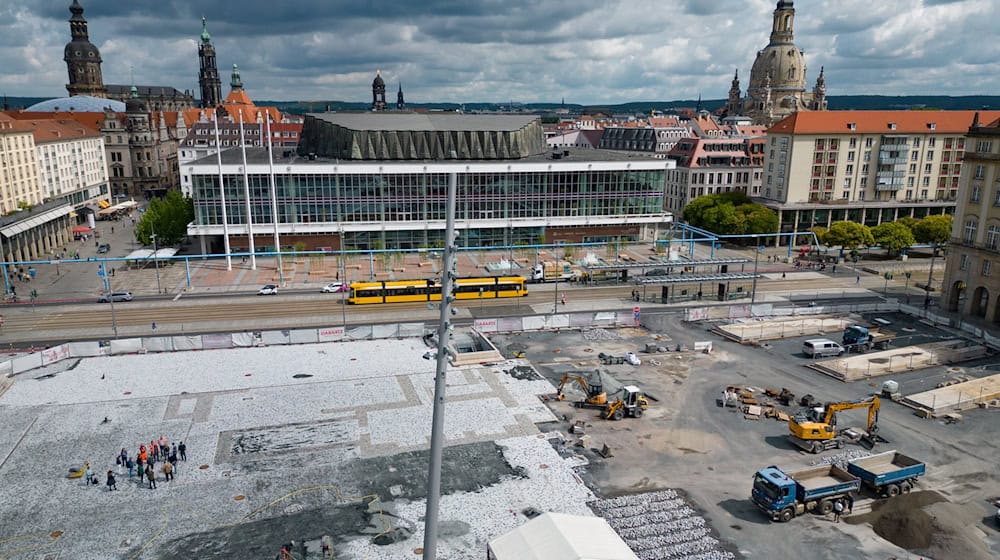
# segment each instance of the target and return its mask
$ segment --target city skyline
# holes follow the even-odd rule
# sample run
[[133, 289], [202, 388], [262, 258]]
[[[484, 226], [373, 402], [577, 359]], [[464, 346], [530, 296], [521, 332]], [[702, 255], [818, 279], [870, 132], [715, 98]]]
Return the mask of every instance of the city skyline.
[[[240, 10], [227, 10], [224, 2], [176, 0], [155, 7], [125, 7], [107, 0], [84, 0], [91, 40], [101, 50], [105, 82], [170, 85], [197, 93], [198, 45], [202, 15], [207, 16], [224, 84], [234, 63], [239, 65], [248, 90], [258, 99], [363, 101], [370, 96], [371, 80], [380, 68], [391, 91], [401, 82], [412, 102], [463, 102], [492, 101], [606, 103], [725, 96], [734, 70], [747, 77], [756, 52], [767, 44], [773, 0], [676, 1], [671, 12], [652, 2], [600, 2], [596, 0], [529, 2], [427, 2], [418, 7], [406, 2], [384, 2], [371, 7], [339, 2], [302, 2], [286, 6], [253, 1], [243, 3]], [[872, 2], [821, 0], [797, 2], [795, 43], [804, 51], [810, 79], [824, 66], [831, 94], [944, 95], [990, 94], [1000, 89], [1000, 47], [968, 38], [990, 34], [989, 16], [1000, 9], [1000, 0], [937, 0]], [[64, 96], [67, 75], [61, 52], [69, 36], [69, 1], [57, 0], [40, 5], [5, 1], [0, 6], [3, 33], [0, 54], [9, 62], [0, 77], [0, 92], [13, 96]]]

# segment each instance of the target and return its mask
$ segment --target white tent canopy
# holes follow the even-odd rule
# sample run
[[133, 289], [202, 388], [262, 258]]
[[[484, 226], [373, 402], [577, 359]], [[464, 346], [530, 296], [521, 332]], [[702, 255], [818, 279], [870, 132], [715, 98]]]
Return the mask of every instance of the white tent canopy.
[[487, 558], [491, 560], [638, 560], [637, 556], [614, 531], [603, 518], [580, 516], [558, 513], [546, 513], [489, 542]]
[[126, 260], [142, 260], [154, 258], [159, 259], [163, 259], [173, 257], [177, 252], [177, 248], [158, 248], [154, 255], [154, 251], [150, 249], [144, 249], [134, 250], [125, 257]]

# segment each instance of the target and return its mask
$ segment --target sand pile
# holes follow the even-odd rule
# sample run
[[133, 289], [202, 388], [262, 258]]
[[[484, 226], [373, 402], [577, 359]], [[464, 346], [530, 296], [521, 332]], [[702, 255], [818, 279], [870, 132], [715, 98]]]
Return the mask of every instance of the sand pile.
[[992, 557], [985, 547], [982, 536], [976, 526], [976, 514], [968, 508], [948, 502], [944, 496], [932, 491], [926, 491], [901, 495], [892, 499], [879, 501], [874, 504], [871, 513], [848, 518], [849, 524], [870, 523], [875, 533], [890, 542], [909, 551], [938, 560], [988, 560]]

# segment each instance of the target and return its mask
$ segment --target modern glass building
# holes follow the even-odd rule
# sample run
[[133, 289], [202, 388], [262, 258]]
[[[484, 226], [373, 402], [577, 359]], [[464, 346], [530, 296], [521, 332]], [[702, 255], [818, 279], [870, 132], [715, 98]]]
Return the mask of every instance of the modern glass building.
[[[222, 203], [224, 194], [231, 247], [235, 251], [247, 249], [247, 185], [255, 246], [260, 250], [273, 250], [274, 213], [271, 196], [271, 169], [274, 179], [278, 229], [283, 247], [304, 244], [307, 249], [410, 249], [443, 246], [448, 178], [454, 172], [458, 181], [457, 222], [463, 247], [653, 239], [657, 226], [672, 219], [663, 209], [665, 172], [675, 164], [671, 161], [598, 150], [534, 154], [516, 159], [461, 159], [453, 149], [449, 160], [338, 160], [275, 152], [276, 161], [270, 166], [266, 148], [248, 149], [245, 185], [241, 149], [223, 151], [221, 170], [214, 156], [194, 162], [182, 171], [191, 175], [196, 215], [188, 233], [201, 239], [206, 251], [221, 252], [223, 230]], [[223, 194], [219, 187], [220, 173], [226, 189]], [[307, 144], [298, 151], [309, 151]]]

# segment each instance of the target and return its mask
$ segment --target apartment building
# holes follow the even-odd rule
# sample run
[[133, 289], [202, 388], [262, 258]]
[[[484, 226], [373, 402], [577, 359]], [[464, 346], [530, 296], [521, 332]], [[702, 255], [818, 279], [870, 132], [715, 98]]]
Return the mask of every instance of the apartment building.
[[35, 142], [40, 184], [44, 200], [63, 200], [79, 208], [108, 196], [108, 174], [103, 137], [98, 131], [86, 127], [74, 120], [64, 119], [19, 120], [19, 125], [32, 131]]
[[[975, 116], [974, 111], [824, 111], [795, 113], [769, 128], [765, 159], [764, 184], [758, 201], [778, 212], [781, 232], [801, 231], [843, 220], [859, 222], [871, 226], [909, 216], [919, 218], [933, 214], [952, 213], [956, 205], [968, 130]], [[993, 120], [1000, 117], [1000, 111], [984, 112], [981, 118]]]
[[966, 150], [955, 213], [953, 236], [949, 249], [941, 305], [952, 311], [1000, 325], [1000, 119], [981, 121], [981, 114], [969, 129], [966, 144]]
[[752, 196], [759, 196], [761, 190], [764, 155], [767, 139], [761, 136], [746, 136], [734, 135], [729, 137], [697, 138], [682, 139], [667, 155], [668, 159], [676, 162], [676, 169], [667, 171], [666, 182], [665, 209], [676, 214], [681, 213], [688, 203], [698, 196], [736, 191]]
[[43, 195], [40, 187], [34, 137], [30, 129], [19, 125], [17, 121], [0, 112], [0, 215], [5, 215], [18, 209], [20, 204], [29, 205], [36, 205], [42, 202]]

